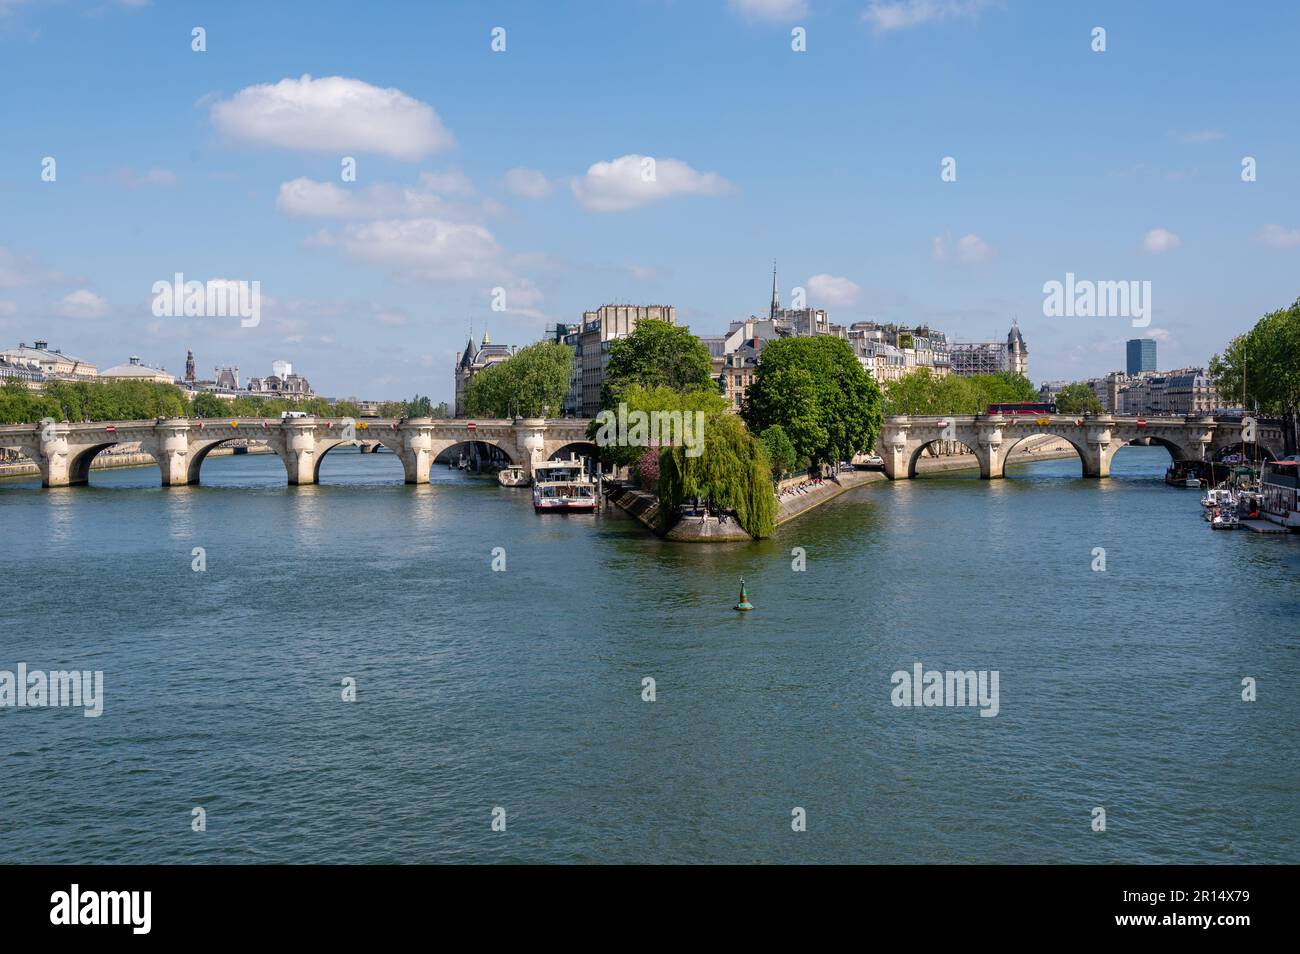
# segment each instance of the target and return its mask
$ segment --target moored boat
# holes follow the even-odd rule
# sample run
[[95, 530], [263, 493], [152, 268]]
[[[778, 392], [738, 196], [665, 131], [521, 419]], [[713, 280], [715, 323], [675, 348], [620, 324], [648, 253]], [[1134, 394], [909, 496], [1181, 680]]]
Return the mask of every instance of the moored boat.
[[509, 465], [501, 469], [497, 474], [497, 478], [500, 485], [506, 487], [521, 487], [526, 486], [530, 483], [530, 479], [521, 467], [516, 465]]
[[1293, 458], [1285, 460], [1264, 463], [1260, 478], [1258, 495], [1261, 517], [1294, 531], [1300, 531], [1300, 460]]
[[596, 507], [596, 484], [586, 473], [582, 460], [575, 457], [568, 461], [550, 461], [534, 467], [533, 490], [534, 507], [536, 512], [573, 511], [594, 511]]

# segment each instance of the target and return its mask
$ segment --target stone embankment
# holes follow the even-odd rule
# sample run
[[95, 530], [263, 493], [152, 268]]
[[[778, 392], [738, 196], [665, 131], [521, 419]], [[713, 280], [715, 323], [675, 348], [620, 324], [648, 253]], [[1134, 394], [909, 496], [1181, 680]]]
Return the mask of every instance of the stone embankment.
[[[800, 477], [782, 481], [776, 521], [778, 527], [848, 491], [887, 478], [880, 470], [858, 470], [841, 472], [837, 477], [814, 483]], [[720, 520], [716, 515], [703, 518], [686, 516], [664, 535], [666, 539], [682, 542], [743, 542], [751, 539], [733, 519]], [[659, 501], [655, 495], [645, 491], [620, 487], [609, 494], [611, 501], [656, 533]], [[1010, 460], [1017, 463], [1073, 457], [1077, 454], [1068, 442], [1050, 437], [1029, 441], [1013, 452]], [[973, 454], [957, 454], [922, 458], [917, 463], [917, 473], [952, 472], [975, 469], [978, 464]]]

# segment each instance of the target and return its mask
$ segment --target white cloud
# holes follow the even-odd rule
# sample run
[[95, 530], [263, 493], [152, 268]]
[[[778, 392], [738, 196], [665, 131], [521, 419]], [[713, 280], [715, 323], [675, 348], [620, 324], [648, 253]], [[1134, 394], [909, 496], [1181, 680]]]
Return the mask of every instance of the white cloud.
[[1183, 131], [1174, 133], [1175, 137], [1181, 142], [1185, 144], [1196, 144], [1219, 140], [1224, 138], [1224, 132], [1217, 130], [1210, 129], [1206, 130]]
[[813, 305], [828, 307], [852, 305], [856, 302], [861, 292], [860, 286], [846, 278], [823, 273], [810, 276], [805, 283]]
[[499, 276], [503, 270], [500, 263], [501, 249], [489, 231], [480, 225], [454, 222], [433, 218], [385, 220], [349, 225], [338, 232], [323, 231], [312, 238], [312, 244], [336, 247], [353, 259], [383, 267], [405, 278], [423, 280], [467, 280]]
[[374, 319], [381, 324], [389, 326], [403, 326], [409, 323], [409, 318], [403, 309], [386, 306], [371, 302], [371, 312]]
[[81, 289], [68, 294], [53, 304], [52, 309], [59, 316], [70, 318], [99, 318], [107, 315], [110, 311], [108, 304], [103, 298], [86, 289]]
[[1166, 329], [1157, 327], [1146, 329], [1146, 333], [1144, 337], [1152, 339], [1162, 343], [1171, 341], [1171, 333]]
[[863, 19], [871, 23], [875, 32], [880, 33], [910, 28], [932, 22], [963, 17], [973, 17], [994, 4], [992, 0], [872, 0], [862, 14]]
[[990, 245], [977, 235], [972, 233], [963, 236], [953, 244], [950, 239], [938, 235], [932, 239], [932, 259], [940, 263], [954, 263], [962, 265], [980, 264], [991, 260], [996, 252]]
[[128, 168], [124, 168], [118, 171], [115, 178], [122, 185], [128, 188], [137, 188], [147, 186], [171, 186], [176, 184], [177, 180], [176, 174], [170, 170], [159, 168], [150, 169], [143, 174], [139, 174]]
[[29, 257], [20, 255], [5, 246], [0, 246], [0, 289], [8, 289], [47, 283], [60, 283], [67, 280], [64, 276], [46, 269]]
[[518, 196], [533, 199], [540, 199], [550, 194], [554, 187], [544, 174], [537, 170], [519, 167], [508, 170], [503, 177], [503, 184], [508, 191]]
[[1260, 231], [1258, 238], [1263, 244], [1276, 248], [1294, 248], [1300, 245], [1300, 229], [1287, 229], [1278, 224], [1267, 224]]
[[443, 212], [445, 204], [441, 197], [429, 191], [380, 183], [360, 189], [350, 189], [331, 182], [320, 182], [302, 177], [281, 184], [276, 201], [277, 210], [293, 217], [346, 218], [419, 217]]
[[728, 6], [734, 11], [750, 19], [772, 21], [790, 20], [808, 15], [808, 6], [806, 0], [728, 0]]
[[411, 162], [454, 145], [454, 140], [432, 107], [394, 88], [381, 89], [359, 80], [336, 76], [314, 79], [305, 74], [301, 78], [247, 87], [228, 99], [213, 104], [210, 114], [215, 127], [232, 139], [290, 149], [344, 154], [350, 151], [376, 153]]
[[630, 153], [611, 161], [594, 163], [583, 177], [571, 180], [570, 184], [573, 194], [584, 207], [593, 211], [622, 211], [676, 195], [718, 195], [731, 191], [734, 187], [717, 173], [703, 173], [676, 159], [657, 159]]
[[476, 190], [469, 178], [461, 171], [456, 169], [441, 171], [428, 171], [420, 173], [420, 182], [427, 190], [445, 195], [468, 196], [474, 195]]
[[1147, 232], [1143, 239], [1143, 250], [1148, 253], [1159, 254], [1177, 248], [1181, 245], [1181, 240], [1175, 233], [1163, 228], [1156, 228]]

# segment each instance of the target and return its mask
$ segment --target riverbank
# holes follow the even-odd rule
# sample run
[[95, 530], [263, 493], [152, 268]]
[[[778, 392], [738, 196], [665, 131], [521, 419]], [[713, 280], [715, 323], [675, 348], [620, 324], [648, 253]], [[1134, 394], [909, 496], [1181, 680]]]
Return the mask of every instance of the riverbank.
[[[870, 483], [888, 479], [881, 470], [855, 470], [845, 472], [793, 494], [787, 494], [780, 499], [775, 523], [778, 527], [845, 493]], [[746, 542], [752, 538], [731, 518], [723, 522], [717, 515], [703, 518], [685, 517], [662, 536], [676, 542]], [[609, 499], [652, 531], [658, 533], [657, 524], [659, 501], [655, 495], [646, 491], [622, 488], [609, 495]], [[1077, 455], [1069, 442], [1053, 438], [1045, 438], [1031, 445], [1013, 452], [1007, 463], [1024, 463], [1033, 461], [1063, 459]], [[917, 461], [917, 473], [939, 473], [967, 471], [979, 468], [973, 453], [929, 458], [924, 457]]]
[[[115, 453], [104, 452], [97, 456], [91, 464], [91, 470], [101, 470], [153, 466], [158, 466], [152, 455], [143, 452]], [[28, 459], [0, 464], [0, 478], [36, 476], [40, 474], [36, 464]], [[220, 447], [209, 452], [208, 457], [229, 456], [239, 451], [251, 454], [273, 453], [269, 447], [259, 445], [246, 448]]]

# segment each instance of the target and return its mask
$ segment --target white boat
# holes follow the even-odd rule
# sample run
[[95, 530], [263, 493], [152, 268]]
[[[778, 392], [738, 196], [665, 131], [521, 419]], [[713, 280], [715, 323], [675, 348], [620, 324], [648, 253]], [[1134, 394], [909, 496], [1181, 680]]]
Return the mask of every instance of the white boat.
[[516, 465], [509, 465], [501, 469], [497, 474], [497, 478], [500, 485], [506, 487], [521, 487], [526, 486], [530, 483], [530, 479], [521, 467]]
[[533, 499], [535, 512], [569, 511], [594, 511], [596, 507], [596, 483], [586, 474], [582, 459], [574, 457], [568, 461], [549, 461], [534, 467], [533, 488]]
[[1238, 518], [1234, 509], [1226, 507], [1216, 510], [1210, 522], [1213, 529], [1236, 529], [1238, 526]]
[[1265, 519], [1294, 531], [1300, 531], [1300, 460], [1292, 459], [1264, 463], [1261, 474], [1259, 488], [1260, 513]]
[[1209, 488], [1201, 498], [1201, 505], [1208, 509], [1217, 508], [1221, 506], [1235, 506], [1235, 499], [1232, 490], [1228, 488]]

